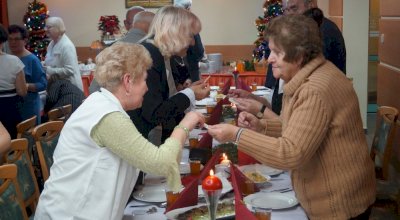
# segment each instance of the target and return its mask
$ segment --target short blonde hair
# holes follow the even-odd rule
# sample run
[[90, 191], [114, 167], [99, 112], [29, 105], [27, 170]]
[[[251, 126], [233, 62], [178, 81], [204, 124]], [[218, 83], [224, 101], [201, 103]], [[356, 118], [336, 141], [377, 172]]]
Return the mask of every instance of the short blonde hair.
[[96, 58], [96, 69], [94, 73], [94, 77], [100, 86], [103, 87], [112, 92], [121, 84], [122, 76], [126, 73], [130, 74], [131, 77], [134, 81], [142, 77], [145, 72], [152, 66], [152, 60], [149, 53], [142, 45], [129, 43], [120, 42], [116, 42], [111, 46], [104, 49]]
[[149, 32], [145, 38], [152, 38], [154, 35], [154, 41], [155, 45], [159, 48], [162, 55], [169, 57], [178, 53], [184, 49], [189, 47], [194, 35], [199, 33], [201, 29], [201, 23], [197, 16], [190, 12], [182, 8], [171, 6], [165, 6], [159, 10], [156, 14], [154, 18], [151, 26]]
[[46, 19], [46, 25], [49, 25], [58, 30], [59, 33], [64, 34], [66, 30], [65, 25], [62, 19], [63, 18], [57, 17], [50, 17]]

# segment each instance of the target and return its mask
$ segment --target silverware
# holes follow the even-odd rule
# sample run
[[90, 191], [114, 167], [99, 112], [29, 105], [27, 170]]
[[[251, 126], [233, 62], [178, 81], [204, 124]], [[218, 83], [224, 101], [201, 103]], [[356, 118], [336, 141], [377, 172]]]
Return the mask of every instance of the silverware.
[[146, 204], [130, 205], [129, 207], [140, 207], [155, 206], [161, 208], [165, 208], [166, 206], [166, 202], [162, 202], [164, 203], [154, 203], [156, 204], [152, 203]]

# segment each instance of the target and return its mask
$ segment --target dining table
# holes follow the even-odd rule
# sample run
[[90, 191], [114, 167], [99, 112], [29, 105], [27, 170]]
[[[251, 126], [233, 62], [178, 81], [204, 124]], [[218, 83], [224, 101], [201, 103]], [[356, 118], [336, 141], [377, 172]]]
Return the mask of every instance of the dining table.
[[[124, 211], [123, 220], [157, 220], [176, 219], [166, 212], [165, 205], [166, 198], [165, 194], [166, 184], [166, 178], [149, 174], [146, 174], [143, 183], [136, 187]], [[299, 204], [295, 196], [292, 186], [290, 176], [290, 172], [286, 171], [278, 171], [280, 172], [267, 173], [268, 183], [259, 187], [259, 192], [244, 197], [243, 200], [251, 210], [251, 200], [256, 198], [267, 203], [274, 203], [273, 198], [284, 199], [282, 206], [282, 201], [277, 201], [277, 207], [272, 210], [271, 220], [304, 220], [308, 219], [303, 209]], [[180, 169], [182, 177], [190, 175], [190, 168], [189, 164], [190, 148], [188, 138], [181, 153]], [[215, 99], [217, 87], [212, 85], [210, 96], [202, 100], [196, 101], [196, 111], [206, 114], [205, 107], [206, 103]], [[234, 197], [233, 188], [230, 182], [225, 179], [224, 184], [223, 194], [224, 199], [233, 201]], [[265, 97], [269, 102], [273, 94], [271, 90], [262, 86], [258, 86], [256, 91], [253, 91], [253, 94]], [[231, 164], [242, 170], [255, 167], [259, 170], [263, 171], [263, 169], [272, 170], [277, 170], [261, 164], [252, 164], [241, 166]], [[189, 137], [198, 136], [207, 132], [204, 128], [195, 128], [190, 132]], [[216, 148], [221, 144], [213, 138], [212, 143], [212, 148]], [[199, 194], [198, 204], [205, 204], [205, 199]], [[234, 215], [222, 219], [235, 219]], [[198, 191], [201, 192], [201, 186]], [[267, 200], [272, 197], [271, 201]]]
[[[155, 193], [146, 199], [141, 198], [137, 199], [132, 197], [128, 203], [124, 211], [123, 220], [164, 220], [168, 219], [164, 212], [165, 212], [165, 195], [157, 192], [165, 190], [166, 178], [149, 174], [147, 174], [144, 181], [144, 184], [137, 189], [139, 191], [132, 193], [138, 195], [142, 192], [146, 192], [151, 191]], [[295, 193], [292, 189], [289, 172], [283, 171], [282, 173], [273, 176], [265, 187], [261, 187], [259, 193], [267, 193], [264, 195], [270, 195], [282, 194], [282, 196], [291, 197], [295, 197]], [[290, 208], [277, 209], [272, 211], [271, 219], [276, 220], [306, 220], [308, 219], [302, 207], [297, 203]], [[189, 149], [185, 147], [182, 151], [181, 165], [188, 164], [189, 156]], [[181, 167], [184, 174], [186, 167]], [[233, 217], [230, 219], [234, 219], [234, 215]], [[198, 200], [201, 202], [205, 202]]]

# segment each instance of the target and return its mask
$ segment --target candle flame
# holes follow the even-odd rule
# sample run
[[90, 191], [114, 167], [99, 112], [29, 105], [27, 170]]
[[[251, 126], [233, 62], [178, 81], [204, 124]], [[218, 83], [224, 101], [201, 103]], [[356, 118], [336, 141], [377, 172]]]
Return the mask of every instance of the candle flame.
[[209, 174], [211, 175], [209, 176], [214, 176], [214, 172], [211, 168]]
[[237, 71], [237, 67], [235, 65], [234, 71]]
[[227, 160], [228, 158], [226, 154], [224, 152], [222, 156], [223, 158], [223, 160]]

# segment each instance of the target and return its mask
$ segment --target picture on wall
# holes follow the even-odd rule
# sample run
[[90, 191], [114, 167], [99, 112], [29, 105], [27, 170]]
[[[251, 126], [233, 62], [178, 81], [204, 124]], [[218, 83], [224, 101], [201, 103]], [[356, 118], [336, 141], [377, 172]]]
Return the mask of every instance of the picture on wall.
[[129, 8], [133, 6], [140, 6], [148, 8], [154, 8], [161, 7], [174, 4], [173, 3], [173, 0], [125, 0], [126, 2], [126, 8]]

